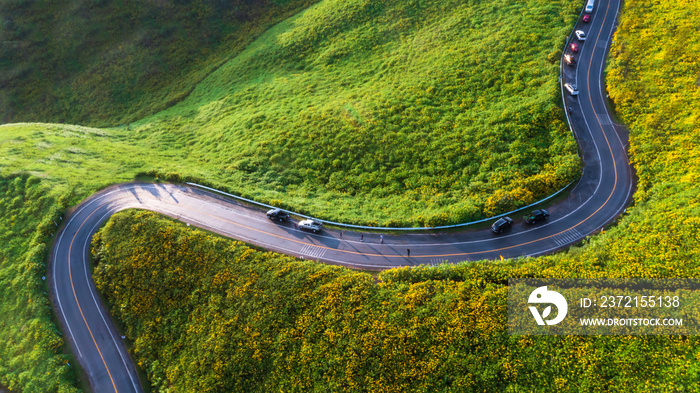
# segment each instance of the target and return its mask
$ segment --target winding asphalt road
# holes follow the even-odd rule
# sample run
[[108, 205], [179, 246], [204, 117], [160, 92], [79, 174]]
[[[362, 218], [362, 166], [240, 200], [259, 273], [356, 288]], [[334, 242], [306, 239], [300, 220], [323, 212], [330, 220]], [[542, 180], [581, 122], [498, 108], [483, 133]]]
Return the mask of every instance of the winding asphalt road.
[[619, 0], [599, 0], [591, 24], [581, 24], [579, 28], [588, 31], [588, 39], [583, 43], [577, 67], [564, 69], [564, 81], [576, 83], [580, 90], [579, 98], [565, 97], [566, 105], [574, 108], [570, 119], [581, 148], [584, 167], [582, 178], [566, 199], [550, 208], [551, 217], [547, 222], [533, 227], [517, 224], [505, 235], [495, 236], [488, 229], [394, 235], [390, 234], [345, 232], [326, 230], [318, 235], [296, 230], [293, 223], [277, 224], [268, 220], [263, 212], [202, 190], [181, 185], [134, 183], [113, 186], [94, 195], [85, 201], [70, 215], [53, 248], [49, 273], [53, 302], [74, 353], [85, 371], [95, 392], [141, 392], [142, 388], [129, 355], [94, 287], [89, 270], [88, 254], [91, 236], [104, 221], [117, 211], [130, 208], [147, 209], [176, 218], [184, 222], [276, 251], [309, 259], [363, 269], [378, 270], [400, 266], [538, 255], [566, 247], [599, 230], [616, 218], [630, 202], [633, 186], [633, 178], [625, 149], [624, 133], [617, 130], [608, 113], [603, 86], [602, 71], [620, 4]]

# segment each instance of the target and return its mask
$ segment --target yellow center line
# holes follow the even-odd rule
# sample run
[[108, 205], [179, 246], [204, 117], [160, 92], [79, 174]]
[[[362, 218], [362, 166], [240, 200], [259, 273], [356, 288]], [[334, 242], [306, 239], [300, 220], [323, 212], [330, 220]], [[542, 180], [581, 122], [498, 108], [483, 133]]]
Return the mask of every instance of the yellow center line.
[[88, 330], [94, 344], [98, 351], [100, 357], [108, 373], [110, 380], [115, 391], [117, 393], [118, 391], [110, 371], [103, 356], [99, 346], [96, 341], [94, 336], [88, 324], [81, 307], [75, 289], [72, 275], [71, 262], [71, 257], [72, 247], [79, 231], [88, 220], [99, 208], [94, 210], [86, 218], [81, 224], [72, 239], [69, 247], [68, 256], [68, 266], [70, 282], [74, 297], [82, 318]]
[[[589, 66], [587, 74], [587, 82], [589, 102], [604, 137], [609, 150], [613, 165], [614, 181], [613, 189], [603, 205], [600, 206], [591, 216], [595, 214], [607, 204], [616, 190], [618, 181], [617, 167], [610, 143], [605, 132], [604, 133], [603, 127], [597, 112], [594, 107], [591, 94], [590, 73], [595, 52], [597, 48], [595, 46], [589, 62]], [[610, 9], [610, 0], [607, 5], [606, 11], [603, 22], [596, 38], [595, 43], [599, 40], [601, 34]], [[602, 75], [600, 75], [601, 79]]]
[[[611, 146], [598, 115], [593, 107], [592, 97], [590, 91], [590, 73], [596, 49], [595, 47], [589, 63], [589, 67], [587, 77], [588, 93], [589, 99], [598, 123], [604, 137], [613, 162], [614, 180], [613, 188], [606, 200], [602, 205], [587, 217], [576, 224], [554, 234], [529, 241], [509, 246], [481, 251], [454, 253], [425, 255], [414, 255], [414, 257], [431, 258], [476, 255], [507, 250], [527, 245], [555, 237], [579, 226], [595, 215], [608, 204], [617, 189], [618, 179], [617, 169]], [[396, 258], [404, 258], [404, 254], [395, 254], [389, 255], [346, 250], [316, 244], [290, 238], [272, 233], [235, 222], [197, 209], [182, 205], [163, 201], [159, 202], [192, 211], [248, 230], [291, 242], [302, 245], [314, 246], [319, 248], [341, 252], [347, 254], [373, 257]], [[602, 26], [604, 25], [608, 15], [610, 7], [610, 3], [608, 3]], [[602, 33], [603, 28], [597, 32], [596, 43]], [[110, 202], [107, 202], [99, 207], [101, 207]]]
[[[552, 235], [506, 247], [481, 251], [458, 253], [426, 255], [414, 255], [414, 257], [430, 258], [473, 255], [506, 250], [530, 244], [551, 238], [561, 234], [579, 226], [599, 212], [609, 202], [617, 187], [618, 181], [617, 167], [609, 140], [603, 129], [600, 119], [593, 106], [592, 97], [590, 91], [590, 76], [591, 68], [596, 48], [594, 48], [589, 64], [587, 79], [589, 101], [593, 110], [604, 137], [613, 161], [614, 177], [614, 184], [613, 189], [603, 205], [600, 206], [597, 210], [580, 222], [564, 230]], [[343, 253], [357, 255], [374, 257], [395, 258], [404, 258], [404, 255], [387, 255], [372, 253], [366, 253], [349, 250], [343, 250], [326, 246], [310, 243], [275, 234], [238, 223], [192, 208], [182, 205], [161, 201], [161, 203], [169, 204], [205, 215], [231, 224], [245, 229], [288, 241], [302, 245], [307, 245], [329, 250], [339, 251]], [[93, 214], [102, 207], [112, 202], [110, 201], [103, 204], [94, 209], [81, 224], [72, 239], [69, 247], [68, 264], [69, 275], [71, 286], [75, 300], [82, 318], [88, 330], [93, 342], [106, 369], [115, 392], [118, 392], [114, 380], [107, 364], [85, 317], [76, 293], [72, 276], [71, 261], [71, 254], [73, 245], [78, 233]], [[610, 7], [610, 3], [608, 3], [603, 24], [607, 18]], [[601, 28], [596, 38], [596, 43], [599, 39], [603, 29]]]

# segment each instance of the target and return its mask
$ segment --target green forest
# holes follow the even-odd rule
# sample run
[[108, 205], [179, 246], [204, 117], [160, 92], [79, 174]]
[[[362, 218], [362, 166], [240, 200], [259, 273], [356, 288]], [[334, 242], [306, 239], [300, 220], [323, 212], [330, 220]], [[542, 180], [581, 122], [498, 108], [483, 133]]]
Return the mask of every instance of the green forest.
[[[243, 18], [256, 26], [252, 35], [236, 36], [240, 25], [232, 24], [210, 41], [193, 33], [141, 31], [149, 40], [120, 36], [122, 26], [113, 25], [113, 34], [95, 34], [89, 16], [75, 10], [110, 10], [116, 2], [54, 3], [43, 13], [44, 2], [10, 1], [0, 3], [0, 116], [3, 121], [45, 121], [124, 126], [108, 128], [52, 124], [9, 124], [0, 126], [0, 311], [0, 386], [23, 392], [73, 392], [83, 390], [50, 308], [45, 280], [48, 252], [64, 211], [100, 188], [143, 175], [195, 180], [264, 201], [343, 221], [393, 225], [455, 222], [503, 211], [564, 185], [579, 172], [575, 143], [563, 124], [556, 82], [558, 57], [581, 6], [580, 2], [500, 1], [483, 4], [415, 1], [386, 3], [322, 1], [287, 20], [305, 2], [269, 2], [271, 10]], [[511, 338], [502, 329], [507, 277], [698, 277], [700, 217], [700, 66], [699, 35], [700, 5], [692, 1], [652, 3], [628, 0], [624, 4], [606, 72], [608, 91], [620, 120], [630, 128], [630, 155], [639, 180], [633, 205], [616, 225], [564, 253], [541, 258], [386, 271], [376, 279], [368, 274], [295, 260], [184, 228], [143, 213], [126, 213], [109, 224], [95, 246], [101, 288], [113, 304], [127, 303], [128, 337], [155, 390], [198, 386], [226, 391], [327, 389], [361, 390], [366, 386], [399, 391], [409, 383], [425, 390], [696, 391], [699, 378], [696, 337], [607, 337]], [[169, 272], [175, 302], [159, 303], [117, 273], [144, 275]], [[135, 246], [149, 244], [149, 233], [168, 245], [200, 259], [173, 261], [161, 271], [152, 270], [162, 261], [142, 248], [141, 259], [134, 258]], [[168, 73], [149, 75], [151, 90], [141, 93], [139, 64], [167, 64]], [[184, 366], [196, 356], [216, 367], [223, 356], [240, 356], [241, 362], [203, 370]], [[53, 23], [75, 33], [60, 43], [45, 39]], [[117, 99], [110, 86], [123, 83], [116, 76], [127, 75], [133, 90]], [[149, 14], [130, 16], [115, 11], [114, 23], [149, 22]], [[325, 155], [334, 148], [354, 153], [367, 143], [369, 155], [345, 157]], [[208, 353], [195, 353], [192, 339], [208, 333]], [[231, 13], [202, 8], [195, 12], [213, 22]], [[126, 64], [99, 65], [102, 54], [111, 51]], [[172, 4], [172, 24], [187, 19], [187, 9]], [[161, 317], [182, 323], [162, 332], [153, 320]], [[182, 43], [203, 63], [190, 63], [183, 52], [170, 51]], [[384, 362], [406, 366], [384, 375], [376, 371]], [[466, 163], [443, 145], [464, 147]], [[177, 311], [196, 304], [212, 315]], [[274, 300], [274, 314], [260, 306], [265, 295]], [[66, 62], [88, 46], [98, 52]], [[216, 328], [230, 333], [231, 342], [218, 341]], [[197, 276], [184, 270], [194, 262], [203, 267]], [[119, 229], [139, 229], [128, 241]], [[426, 169], [418, 175], [410, 172], [410, 162]], [[144, 50], [140, 45], [149, 42], [165, 49]], [[122, 39], [133, 61], [115, 44]], [[444, 61], [444, 73], [429, 67]], [[43, 73], [51, 81], [32, 83]], [[49, 69], [55, 60], [68, 68]], [[147, 60], [172, 53], [174, 59]], [[129, 289], [115, 297], [113, 288]], [[274, 111], [275, 98], [284, 110]], [[519, 194], [532, 188], [540, 194]]]

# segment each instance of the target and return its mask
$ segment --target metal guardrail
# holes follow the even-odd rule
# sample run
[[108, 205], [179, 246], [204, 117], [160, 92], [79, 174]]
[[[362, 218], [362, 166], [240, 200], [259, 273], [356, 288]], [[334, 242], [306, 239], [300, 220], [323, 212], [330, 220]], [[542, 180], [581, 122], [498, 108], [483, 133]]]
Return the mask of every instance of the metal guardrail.
[[[463, 227], [497, 219], [532, 207], [553, 198], [561, 193], [576, 181], [572, 181], [561, 189], [545, 198], [531, 204], [515, 210], [492, 217], [470, 222], [452, 225], [429, 227], [402, 227], [398, 228], [392, 227], [376, 227], [348, 224], [318, 219], [302, 214], [286, 210], [289, 213], [296, 216], [315, 220], [323, 223], [346, 228], [378, 230], [400, 231], [436, 230]], [[573, 137], [577, 139], [571, 123], [570, 116], [566, 103], [566, 99], [564, 94], [563, 67], [563, 56], [564, 56], [580, 20], [585, 10], [585, 4], [582, 8], [576, 23], [572, 29], [570, 34], [567, 38], [560, 62], [560, 76], [559, 78], [562, 101], [568, 125]], [[186, 184], [217, 193], [255, 205], [273, 209], [277, 207], [259, 202], [195, 183], [187, 182]], [[580, 155], [577, 148], [577, 154], [580, 158]]]
[[[318, 219], [313, 217], [291, 211], [284, 209], [291, 215], [311, 219], [327, 224], [340, 227], [358, 229], [397, 231], [406, 231], [433, 230], [454, 228], [463, 227], [496, 219], [527, 209], [553, 198], [564, 191], [576, 181], [572, 181], [563, 188], [543, 199], [518, 209], [492, 217], [470, 222], [458, 224], [432, 227], [376, 227], [348, 224]], [[186, 184], [229, 197], [259, 206], [273, 209], [278, 207], [266, 204], [232, 194], [206, 186], [195, 183], [186, 182]]]

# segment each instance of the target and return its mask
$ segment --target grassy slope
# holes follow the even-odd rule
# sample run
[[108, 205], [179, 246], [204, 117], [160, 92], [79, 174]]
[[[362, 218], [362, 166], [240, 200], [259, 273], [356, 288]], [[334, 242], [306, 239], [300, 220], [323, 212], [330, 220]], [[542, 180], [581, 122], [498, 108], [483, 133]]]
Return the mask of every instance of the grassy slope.
[[[73, 205], [96, 190], [109, 184], [131, 179], [138, 173], [150, 170], [192, 174], [200, 178], [207, 178], [217, 167], [192, 159], [187, 149], [165, 137], [144, 141], [125, 130], [103, 130], [85, 127], [50, 124], [17, 124], [0, 126], [0, 177], [13, 182], [18, 173], [29, 173], [39, 179], [44, 190], [58, 202], [40, 206], [34, 214], [38, 217], [51, 217], [56, 207]], [[22, 391], [47, 392], [66, 389], [71, 390], [74, 383], [70, 375], [60, 372], [61, 368], [54, 368], [55, 374], [43, 374], [43, 368], [66, 360], [55, 349], [39, 345], [30, 349], [26, 340], [15, 340], [17, 332], [27, 331], [25, 325], [31, 321], [35, 330], [49, 337], [55, 333], [55, 327], [45, 316], [43, 309], [27, 308], [29, 314], [18, 314], [18, 318], [5, 318], [0, 326], [0, 336], [13, 338], [4, 343], [0, 359], [4, 367], [0, 376], [0, 383]], [[8, 279], [19, 270], [25, 272], [22, 277], [28, 281], [27, 285], [11, 286], [17, 290], [4, 293], [3, 307], [14, 308], [25, 299], [33, 298], [46, 300], [41, 279], [43, 272], [27, 268], [26, 262], [45, 258], [48, 248], [23, 247], [13, 248], [11, 244], [25, 244], [25, 237], [32, 236], [46, 236], [36, 222], [21, 224], [21, 230], [3, 230], [4, 253], [2, 263], [4, 277]], [[81, 108], [72, 104], [59, 105], [50, 100], [44, 100], [33, 113], [67, 113]], [[76, 37], [61, 41], [57, 36], [55, 43], [38, 40], [40, 44], [66, 46], [66, 52], [44, 50], [43, 56], [64, 56], [81, 52], [69, 45]], [[39, 4], [18, 1], [2, 3], [3, 17], [8, 9], [18, 8], [28, 15], [47, 15], [31, 10]], [[76, 8], [54, 13], [51, 17], [60, 27], [80, 11], [79, 3], [75, 3]], [[5, 82], [33, 74], [37, 70], [21, 67], [3, 75]], [[60, 29], [66, 34], [82, 34], [86, 37], [98, 38], [103, 36], [81, 31], [82, 23], [73, 23], [68, 29]], [[21, 190], [11, 189], [3, 195], [2, 202], [24, 200]], [[8, 33], [7, 29], [22, 24], [23, 17], [19, 16], [10, 22], [4, 21], [2, 34]], [[94, 91], [96, 74], [89, 72], [90, 76], [85, 80], [75, 76]], [[22, 209], [22, 204], [13, 202], [7, 213], [12, 218]], [[86, 94], [87, 100], [99, 106], [105, 103], [99, 99]], [[30, 88], [42, 89], [43, 85], [30, 83], [31, 77], [25, 83]], [[4, 90], [2, 104], [8, 105], [8, 93]], [[96, 7], [109, 7], [108, 3], [92, 3]], [[44, 67], [41, 71], [48, 75], [55, 70]], [[68, 97], [80, 97], [80, 89], [74, 85], [77, 93]], [[65, 3], [52, 3], [58, 11]], [[2, 50], [9, 50], [17, 47], [4, 45]], [[97, 51], [101, 48], [96, 42], [91, 42]], [[25, 57], [9, 56], [14, 61]], [[14, 67], [15, 63], [6, 63], [1, 65]], [[25, 51], [26, 58], [31, 58], [30, 53]], [[87, 20], [84, 15], [77, 20]], [[6, 225], [16, 225], [10, 220]], [[45, 36], [45, 32], [40, 32], [39, 37]], [[7, 107], [3, 107], [3, 113], [7, 113]], [[40, 96], [45, 93], [33, 91]], [[67, 86], [59, 84], [58, 89]]]
[[241, 243], [216, 237], [157, 216], [152, 213], [130, 211], [114, 216], [92, 245], [100, 261], [95, 271], [95, 281], [116, 316], [125, 322], [139, 364], [147, 370], [155, 391], [247, 392], [288, 391], [505, 391], [510, 389], [534, 391], [633, 391], [698, 389], [698, 337], [549, 337], [509, 336], [507, 330], [507, 278], [520, 277], [585, 275], [591, 277], [616, 276], [616, 271], [577, 264], [575, 253], [558, 259], [545, 259], [386, 271], [380, 275], [382, 281], [376, 286], [371, 275], [250, 249]]
[[0, 323], [0, 383], [14, 391], [43, 393], [76, 391], [75, 378], [62, 347], [64, 343], [53, 320], [47, 293], [48, 289], [41, 277], [46, 275], [46, 262], [56, 228], [54, 223], [67, 207], [73, 205], [100, 188], [113, 183], [131, 180], [137, 172], [144, 170], [144, 166], [173, 158], [144, 149], [139, 149], [121, 142], [110, 131], [74, 126], [43, 124], [0, 125], [0, 231], [3, 245], [0, 249], [0, 312], [3, 316]]
[[[387, 390], [401, 390], [404, 383], [429, 389], [473, 387], [479, 390], [510, 388], [543, 391], [638, 391], [699, 390], [698, 337], [508, 337], [505, 331], [504, 284], [506, 277], [700, 277], [700, 194], [699, 97], [700, 60], [696, 46], [700, 39], [695, 23], [700, 12], [698, 5], [627, 1], [608, 70], [610, 94], [630, 129], [634, 158], [640, 179], [634, 207], [622, 219], [619, 225], [564, 253], [549, 257], [516, 261], [388, 271], [382, 274], [383, 283], [376, 287], [367, 284], [368, 277], [333, 268], [290, 262], [268, 254], [264, 263], [238, 243], [229, 245], [247, 258], [203, 259], [211, 268], [194, 284], [199, 290], [184, 302], [218, 310], [202, 321], [195, 315], [184, 325], [172, 326], [157, 358], [186, 359], [194, 353], [213, 365], [230, 351], [243, 360], [225, 364], [222, 375], [193, 373], [184, 378], [177, 362], [158, 365], [174, 382], [195, 384], [200, 381], [237, 382], [231, 375], [259, 376], [257, 388], [285, 387], [290, 390], [333, 386], [359, 390], [374, 383]], [[129, 241], [115, 231], [113, 244], [103, 238], [116, 257], [100, 267], [102, 286], [117, 305], [128, 295], [111, 296], [110, 289], [120, 285], [132, 292], [131, 280], [105, 274], [130, 271], [130, 275], [147, 275], [152, 270], [146, 265], [136, 266]], [[372, 372], [390, 357], [393, 340], [403, 343], [395, 348], [405, 374], [382, 380]], [[154, 316], [153, 312], [178, 313], [177, 309], [150, 309], [132, 317], [138, 322], [130, 333], [145, 347], [152, 337], [138, 335]], [[148, 250], [150, 219], [143, 216], [114, 222], [111, 230], [120, 225], [141, 227], [135, 242]], [[165, 235], [175, 249], [181, 246], [176, 237], [201, 237], [178, 226]], [[187, 344], [198, 334], [208, 335], [213, 351], [197, 351], [198, 346]], [[280, 291], [302, 285], [308, 297], [279, 297]], [[239, 272], [218, 287], [209, 286], [218, 272]], [[260, 297], [274, 293], [274, 314], [261, 305]], [[333, 272], [330, 277], [314, 278], [313, 270]], [[425, 367], [425, 359], [440, 359], [436, 368]], [[132, 303], [150, 298], [133, 291]], [[246, 334], [221, 334], [220, 327], [234, 331]], [[449, 310], [459, 310], [458, 318], [450, 319]], [[293, 337], [292, 343], [279, 352], [279, 347]], [[207, 254], [201, 243], [195, 253]], [[302, 273], [277, 276], [286, 271]], [[176, 280], [176, 274], [160, 278]], [[143, 257], [157, 260], [157, 254]]]
[[502, 302], [493, 303], [504, 288], [489, 285], [485, 288], [472, 282], [434, 282], [417, 285], [387, 283], [376, 286], [371, 275], [274, 254], [255, 251], [242, 244], [186, 228], [150, 213], [131, 211], [114, 216], [92, 243], [100, 262], [95, 270], [96, 285], [105, 295], [112, 309], [128, 328], [126, 334], [132, 339], [139, 364], [147, 370], [155, 391], [240, 392], [297, 391], [439, 391], [451, 387], [457, 392], [469, 387], [501, 392], [508, 383], [502, 371], [494, 367], [499, 354], [507, 354], [506, 339], [490, 340], [488, 336], [500, 330], [491, 307], [503, 310]]
[[[593, 239], [589, 244], [568, 254], [533, 261], [538, 270], [562, 266], [548, 274], [559, 276], [567, 274], [583, 276], [611, 271], [623, 276], [696, 276], [699, 261], [697, 240], [699, 208], [697, 178], [700, 168], [697, 142], [697, 86], [698, 70], [692, 66], [699, 61], [683, 61], [684, 69], [675, 70], [677, 58], [664, 58], [662, 47], [649, 45], [656, 42], [672, 47], [686, 59], [692, 59], [698, 51], [672, 45], [675, 41], [665, 28], [634, 26], [634, 20], [648, 20], [649, 4], [628, 0], [617, 44], [627, 43], [636, 50], [647, 50], [650, 56], [630, 56], [619, 66], [614, 63], [610, 78], [618, 89], [610, 92], [619, 102], [623, 116], [636, 113], [646, 106], [646, 116], [628, 116], [636, 155], [647, 157], [639, 171], [642, 191], [637, 198], [638, 204], [622, 222], [621, 226]], [[141, 149], [125, 143], [113, 132], [107, 141], [91, 132], [77, 131], [75, 127], [39, 125], [0, 127], [0, 164], [5, 179], [10, 172], [28, 170], [41, 177], [59, 201], [61, 195], [70, 200], [52, 206], [75, 203], [100, 186], [130, 178], [135, 173], [160, 161], [156, 154], [165, 149]], [[683, 340], [669, 353], [669, 349], [676, 339], [648, 338], [633, 344], [626, 344], [624, 339], [610, 338], [635, 356], [621, 354], [612, 358], [617, 371], [610, 371], [610, 362], [587, 367], [583, 357], [571, 361], [583, 368], [564, 378], [552, 378], [552, 383], [575, 384], [582, 374], [603, 382], [625, 380], [642, 383], [636, 379], [640, 374], [659, 377], [649, 383], [659, 385], [689, 378], [698, 379], [694, 350]], [[2, 375], [0, 382], [25, 391], [55, 391], [59, 386], [70, 389], [71, 377], [51, 378], [37, 368], [65, 358], [36, 355], [44, 351], [41, 346], [23, 347], [27, 341], [4, 342], [1, 365], [11, 364], [5, 359], [14, 359], [15, 371]], [[22, 246], [16, 256], [7, 245], [3, 250], [2, 273], [22, 271], [27, 282], [14, 292], [2, 292], [8, 304], [26, 304], [21, 299], [33, 298], [47, 300], [41, 293], [40, 271], [27, 275], [22, 264], [30, 256], [29, 249]], [[549, 346], [535, 347], [525, 340], [521, 344], [533, 349], [531, 360], [542, 358], [541, 354], [569, 353], [586, 349], [590, 355], [610, 360], [607, 341], [598, 343], [572, 338], [569, 344], [549, 350]], [[697, 20], [698, 7], [687, 5], [666, 11], [658, 4], [653, 6], [658, 23], [668, 20], [683, 25], [677, 28], [691, 38], [685, 42], [697, 46], [697, 32], [680, 22]], [[37, 312], [18, 320], [3, 319], [1, 337], [11, 337], [32, 319], [40, 322], [42, 332], [51, 332], [54, 327]], [[24, 242], [23, 238], [40, 232], [37, 222], [21, 225], [16, 232], [3, 230], [3, 244]], [[518, 363], [523, 384], [530, 379], [542, 380], [537, 374], [529, 373], [536, 366], [522, 361]], [[77, 139], [87, 154], [77, 154], [67, 150]], [[640, 80], [670, 77], [666, 84], [642, 84]], [[627, 107], [623, 107], [622, 93], [634, 91]], [[406, 271], [407, 280], [421, 280], [416, 271]], [[447, 269], [439, 276], [459, 277], [454, 269]], [[79, 177], [72, 174], [77, 162], [84, 173]], [[21, 194], [13, 191], [1, 199], [13, 200]], [[179, 155], [163, 161], [177, 166]], [[45, 217], [52, 211], [42, 208], [38, 216]], [[38, 132], [48, 141], [33, 140]], [[661, 66], [668, 72], [653, 76]], [[674, 94], [673, 89], [682, 88], [683, 94]], [[27, 387], [36, 382], [41, 381], [39, 387]], [[14, 215], [22, 207], [13, 207]], [[137, 160], [142, 160], [144, 164], [132, 164]], [[106, 160], [104, 151], [111, 152]]]
[[[576, 1], [511, 0], [483, 3], [402, 1], [326, 0], [267, 31], [245, 50], [211, 74], [181, 104], [140, 122], [133, 132], [129, 127], [111, 131], [140, 149], [143, 145], [187, 162], [162, 161], [148, 169], [172, 172], [261, 200], [335, 220], [388, 225], [436, 225], [468, 221], [527, 204], [562, 187], [580, 173], [575, 143], [562, 121], [556, 81], [558, 52], [576, 13]], [[178, 100], [227, 56], [234, 56], [246, 41], [239, 34], [247, 28], [230, 20], [230, 12], [196, 3], [190, 7], [152, 3], [139, 9], [112, 2], [52, 4], [51, 21], [35, 9], [41, 4], [21, 1], [4, 3], [1, 10], [11, 16], [3, 26], [2, 36], [25, 44], [5, 45], [3, 84], [3, 114], [20, 108], [23, 116], [45, 119], [124, 122]], [[259, 14], [257, 34], [266, 21], [283, 13]], [[284, 10], [298, 3], [282, 1]], [[206, 22], [199, 27], [190, 19]]]
[[0, 177], [0, 231], [3, 235], [3, 245], [0, 250], [0, 334], [0, 387], [5, 386], [13, 391], [36, 392], [76, 392], [73, 370], [68, 365], [69, 357], [63, 354], [63, 340], [59, 331], [52, 321], [51, 307], [46, 293], [49, 289], [41, 277], [46, 275], [46, 258], [53, 239], [51, 235], [56, 229], [54, 223], [66, 206], [66, 200], [50, 190], [49, 186], [37, 177], [21, 176]]
[[39, 177], [53, 188], [54, 192], [70, 196], [70, 203], [75, 204], [98, 189], [114, 183], [132, 180], [137, 173], [144, 171], [162, 162], [177, 163], [181, 161], [181, 156], [169, 154], [155, 149], [137, 146], [124, 142], [120, 136], [113, 131], [79, 126], [52, 124], [12, 124], [0, 126], [0, 175], [7, 175], [19, 173], [28, 173]]
[[59, 0], [48, 3], [22, 0], [0, 2], [0, 121], [38, 121], [96, 125], [111, 125], [124, 124], [164, 109], [185, 97], [197, 83], [224, 61], [241, 50], [271, 25], [312, 4], [315, 0], [274, 0], [262, 1], [240, 0], [214, 2], [201, 0], [188, 2], [154, 1], [150, 2], [122, 1]]
[[208, 181], [247, 195], [331, 219], [366, 223], [434, 225], [467, 221], [527, 204], [565, 185], [580, 173], [575, 143], [562, 120], [556, 76], [561, 43], [575, 17], [578, 2], [533, 0], [525, 2], [506, 0], [479, 3], [403, 1], [326, 0], [276, 26], [201, 83], [186, 100], [172, 108], [136, 123], [136, 138], [144, 143], [160, 143], [173, 149], [188, 151], [194, 164]]

